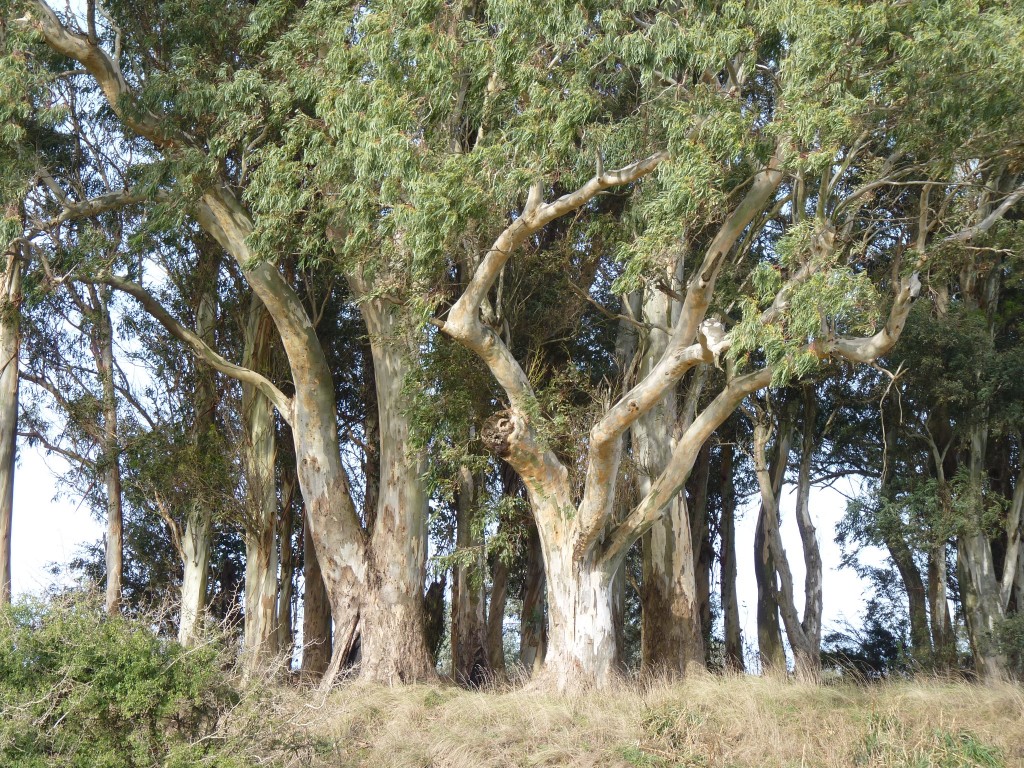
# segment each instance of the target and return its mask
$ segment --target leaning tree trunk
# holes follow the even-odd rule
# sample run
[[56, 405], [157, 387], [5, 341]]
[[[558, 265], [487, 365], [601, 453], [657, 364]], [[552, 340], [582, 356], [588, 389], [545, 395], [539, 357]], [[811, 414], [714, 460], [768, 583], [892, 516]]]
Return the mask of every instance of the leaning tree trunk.
[[18, 411], [19, 359], [20, 343], [20, 318], [22, 263], [15, 249], [7, 256], [3, 281], [3, 293], [0, 297], [0, 377], [0, 606], [10, 603], [12, 598], [11, 539]]
[[725, 643], [725, 666], [728, 670], [741, 672], [745, 670], [739, 614], [739, 606], [736, 583], [737, 571], [735, 536], [735, 521], [736, 499], [733, 474], [734, 468], [734, 446], [730, 443], [721, 447], [721, 517], [720, 526], [721, 548], [721, 573], [722, 607]]
[[815, 680], [820, 678], [821, 668], [821, 631], [823, 607], [823, 570], [821, 556], [815, 528], [810, 512], [810, 480], [815, 438], [817, 406], [816, 396], [812, 386], [807, 384], [804, 391], [803, 436], [801, 459], [798, 478], [796, 510], [797, 524], [801, 539], [805, 569], [804, 593], [805, 597], [803, 614], [800, 625], [809, 649], [803, 659], [797, 658], [796, 675], [805, 679]]
[[813, 622], [801, 621], [796, 610], [792, 574], [780, 533], [778, 498], [773, 488], [771, 475], [765, 455], [771, 429], [767, 422], [756, 423], [754, 430], [754, 464], [764, 512], [766, 545], [772, 557], [778, 577], [779, 591], [779, 609], [794, 656], [795, 674], [800, 679], [816, 682], [820, 677], [820, 648], [815, 643]]
[[[759, 654], [762, 672], [767, 674], [782, 673], [786, 671], [786, 661], [779, 616], [779, 602], [775, 560], [769, 541], [770, 522], [768, 518], [768, 511], [763, 502], [759, 511], [754, 540], [755, 557], [754, 562], [754, 572], [757, 585], [757, 619]], [[775, 456], [770, 467], [771, 489], [774, 498], [779, 498], [783, 486], [791, 445], [791, 426], [788, 422], [780, 425]]]
[[[254, 385], [243, 383], [242, 394], [243, 465], [246, 483], [246, 509], [244, 534], [246, 554], [245, 582], [244, 665], [247, 673], [265, 671], [268, 663], [277, 653], [277, 618], [279, 554], [277, 537], [278, 499], [275, 479], [276, 443], [274, 411], [271, 403]], [[252, 296], [245, 334], [244, 366], [263, 374], [268, 374], [273, 327], [261, 301]]]
[[456, 501], [456, 549], [464, 555], [456, 563], [452, 591], [451, 650], [452, 676], [456, 682], [464, 685], [477, 686], [485, 682], [489, 674], [489, 661], [487, 647], [487, 627], [485, 613], [484, 577], [486, 567], [482, 526], [476, 525], [478, 494], [482, 491], [483, 477], [475, 477], [469, 467], [463, 466], [459, 470], [459, 486]]

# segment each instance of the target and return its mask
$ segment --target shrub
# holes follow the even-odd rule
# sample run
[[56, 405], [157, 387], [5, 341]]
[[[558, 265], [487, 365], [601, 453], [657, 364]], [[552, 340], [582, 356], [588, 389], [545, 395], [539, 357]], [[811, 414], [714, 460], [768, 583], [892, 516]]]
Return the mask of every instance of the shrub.
[[0, 611], [0, 765], [18, 768], [58, 765], [79, 768], [140, 768], [203, 765], [226, 768], [242, 764], [227, 754], [225, 739], [217, 727], [222, 715], [240, 700], [222, 666], [222, 652], [214, 644], [188, 649], [157, 633], [145, 619], [107, 618], [98, 600], [82, 595], [25, 601]]

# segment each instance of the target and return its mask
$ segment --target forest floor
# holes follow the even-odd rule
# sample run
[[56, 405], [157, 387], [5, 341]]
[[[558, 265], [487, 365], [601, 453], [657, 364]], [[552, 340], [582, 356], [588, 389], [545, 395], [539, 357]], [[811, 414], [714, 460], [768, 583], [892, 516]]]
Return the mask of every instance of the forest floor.
[[654, 768], [717, 766], [769, 768], [773, 766], [910, 768], [980, 766], [1024, 766], [1024, 687], [1012, 685], [987, 686], [938, 680], [811, 686], [788, 681], [742, 676], [707, 676], [681, 683], [624, 683], [616, 690], [559, 696], [521, 687], [476, 691], [440, 684], [388, 688], [357, 683], [343, 684], [329, 694], [272, 688], [264, 702], [274, 709], [276, 757], [289, 766], [460, 768], [551, 766]]

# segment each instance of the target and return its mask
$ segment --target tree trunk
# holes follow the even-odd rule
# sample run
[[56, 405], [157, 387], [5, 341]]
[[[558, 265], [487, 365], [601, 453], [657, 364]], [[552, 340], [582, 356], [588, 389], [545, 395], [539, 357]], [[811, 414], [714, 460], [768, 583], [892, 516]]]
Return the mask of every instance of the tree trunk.
[[947, 671], [953, 668], [956, 662], [955, 638], [948, 608], [948, 601], [946, 541], [942, 541], [929, 551], [928, 566], [928, 581], [929, 609], [933, 654], [933, 663], [937, 670]]
[[530, 673], [537, 674], [544, 664], [548, 641], [548, 624], [544, 606], [545, 588], [545, 569], [540, 537], [537, 526], [531, 521], [529, 525], [526, 572], [524, 581], [520, 627], [520, 664]]
[[0, 607], [12, 602], [11, 540], [18, 412], [21, 283], [23, 266], [16, 250], [12, 250], [6, 260], [0, 309], [0, 389]]
[[327, 670], [332, 656], [332, 636], [331, 607], [325, 587], [306, 515], [303, 513], [303, 571], [304, 581], [303, 604], [303, 640], [301, 670], [301, 676], [308, 680], [319, 680]]
[[810, 480], [815, 438], [817, 406], [815, 391], [811, 385], [806, 385], [804, 389], [803, 433], [801, 460], [798, 478], [798, 492], [796, 506], [797, 524], [801, 539], [805, 569], [805, 600], [803, 614], [800, 624], [807, 641], [809, 656], [805, 656], [803, 663], [796, 671], [798, 677], [815, 680], [820, 679], [821, 667], [820, 653], [821, 645], [821, 629], [823, 606], [823, 567], [814, 524], [809, 510]]
[[504, 622], [507, 599], [508, 567], [500, 557], [496, 557], [491, 576], [491, 589], [489, 602], [487, 610], [487, 643], [489, 667], [496, 676], [504, 676], [506, 672], [504, 641]]
[[721, 570], [722, 606], [725, 642], [725, 668], [732, 671], [741, 672], [745, 669], [739, 614], [737, 588], [736, 584], [737, 568], [735, 538], [735, 517], [736, 501], [733, 475], [734, 467], [734, 448], [732, 444], [723, 444], [721, 450], [721, 520], [720, 525], [721, 547]]
[[103, 422], [101, 438], [102, 464], [107, 507], [107, 525], [105, 549], [106, 575], [105, 607], [108, 615], [117, 615], [120, 611], [123, 580], [123, 521], [117, 403], [114, 382], [113, 353], [113, 337], [109, 309], [109, 289], [104, 289], [102, 295], [93, 289], [95, 317], [90, 342], [101, 385]]
[[[244, 647], [246, 673], [265, 672], [269, 662], [277, 653], [277, 615], [279, 554], [277, 538], [278, 503], [275, 479], [276, 451], [275, 419], [272, 403], [254, 386], [243, 382], [242, 391], [243, 464], [246, 480], [245, 546], [246, 550]], [[262, 374], [268, 374], [273, 328], [261, 300], [252, 296], [246, 330], [246, 342], [243, 365]]]
[[710, 527], [708, 503], [708, 488], [710, 468], [711, 446], [709, 441], [702, 447], [693, 477], [693, 503], [690, 512], [690, 523], [692, 539], [692, 549], [695, 560], [695, 581], [701, 643], [705, 653], [704, 663], [707, 663], [706, 653], [709, 648], [712, 635], [711, 594], [711, 571], [714, 555], [710, 537]]
[[489, 674], [489, 662], [487, 648], [487, 628], [485, 614], [484, 578], [485, 569], [483, 531], [476, 523], [478, 493], [482, 488], [482, 478], [476, 478], [467, 466], [459, 468], [459, 488], [456, 501], [456, 549], [465, 556], [472, 556], [472, 562], [460, 559], [456, 565], [452, 593], [451, 647], [452, 677], [457, 683], [475, 687], [485, 682]]
[[412, 353], [416, 346], [407, 329], [403, 327], [397, 309], [383, 300], [363, 300], [360, 307], [371, 341], [379, 418], [381, 474], [378, 505], [367, 557], [366, 599], [361, 618], [361, 675], [385, 682], [410, 681], [433, 678], [436, 674], [424, 634], [424, 587], [426, 566], [428, 501], [423, 479], [426, 461], [423, 451], [411, 446], [404, 387], [414, 361]]
[[801, 621], [796, 610], [792, 575], [782, 540], [779, 524], [778, 496], [772, 487], [772, 478], [765, 456], [771, 428], [766, 420], [756, 424], [754, 430], [754, 463], [764, 511], [766, 545], [772, 557], [778, 577], [778, 606], [794, 656], [795, 672], [798, 679], [816, 682], [820, 677], [820, 650], [811, 631], [814, 627], [812, 622]]
[[961, 534], [958, 540], [958, 561], [961, 575], [960, 584], [969, 636], [977, 673], [983, 680], [1000, 680], [1007, 676], [1006, 659], [996, 645], [994, 634], [1003, 617], [1000, 600], [999, 583], [996, 575], [991, 544], [985, 532], [982, 520], [983, 492], [988, 431], [987, 426], [981, 424], [971, 427], [969, 457], [970, 487], [974, 517], [967, 522], [968, 529]]
[[[690, 521], [684, 492], [680, 492], [669, 504], [666, 513], [657, 520], [643, 538], [643, 556], [641, 659], [642, 669], [673, 677], [683, 677], [690, 666], [704, 667], [705, 656], [701, 625], [701, 606], [695, 571], [695, 559]], [[674, 440], [693, 418], [684, 413], [681, 424], [677, 397], [673, 389], [636, 421], [631, 430], [634, 456], [638, 468], [640, 496], [647, 496], [653, 481], [662, 474], [670, 460]], [[669, 342], [668, 334], [662, 329], [672, 327], [680, 307], [664, 292], [651, 288], [644, 297], [643, 317], [653, 325], [639, 354], [638, 378], [642, 380], [650, 374], [662, 359]], [[667, 284], [678, 287], [680, 282], [674, 271], [666, 276]]]
[[544, 676], [553, 681], [559, 690], [565, 691], [580, 685], [604, 687], [610, 684], [617, 674], [616, 630], [614, 625], [613, 580], [618, 570], [617, 564], [597, 563], [591, 558], [575, 558], [569, 548], [541, 533], [541, 541], [546, 553], [548, 614], [550, 626]]
[[279, 519], [280, 565], [281, 569], [276, 621], [278, 632], [276, 644], [279, 651], [285, 653], [285, 668], [290, 670], [292, 653], [294, 646], [294, 617], [295, 549], [293, 545], [294, 515], [293, 504], [297, 483], [293, 472], [282, 471], [281, 494], [281, 510]]
[[[182, 543], [183, 575], [178, 638], [183, 645], [189, 646], [196, 641], [203, 621], [207, 603], [207, 586], [212, 544], [212, 508], [203, 500], [197, 500], [187, 508]], [[198, 277], [206, 288], [200, 296], [196, 308], [196, 333], [204, 342], [213, 348], [216, 323], [216, 277], [219, 267], [219, 258], [213, 248], [202, 250]], [[218, 396], [213, 371], [201, 364], [196, 368], [195, 416], [192, 437], [202, 453], [211, 436]]]
[[[768, 520], [768, 511], [763, 501], [759, 513], [754, 540], [755, 557], [754, 570], [757, 587], [757, 618], [759, 653], [762, 671], [766, 674], [785, 673], [786, 661], [779, 615], [779, 603], [776, 564], [769, 541], [769, 530], [773, 522]], [[792, 428], [789, 422], [780, 423], [776, 453], [770, 466], [771, 491], [774, 498], [778, 498], [781, 494], [790, 453]]]

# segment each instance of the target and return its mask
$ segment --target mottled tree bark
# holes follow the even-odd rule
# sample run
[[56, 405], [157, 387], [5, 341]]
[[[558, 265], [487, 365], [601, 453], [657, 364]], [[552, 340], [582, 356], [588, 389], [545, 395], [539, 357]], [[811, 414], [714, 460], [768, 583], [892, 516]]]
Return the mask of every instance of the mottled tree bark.
[[531, 522], [527, 541], [526, 572], [524, 580], [520, 626], [520, 662], [527, 671], [537, 673], [543, 665], [547, 649], [548, 629], [548, 620], [545, 614], [545, 571], [540, 539], [537, 527]]
[[15, 471], [18, 404], [21, 284], [23, 265], [15, 248], [7, 256], [2, 282], [2, 293], [0, 307], [0, 606], [9, 604], [12, 598], [11, 537], [13, 514], [13, 492]]
[[[779, 617], [779, 605], [776, 563], [769, 540], [769, 533], [772, 523], [767, 516], [778, 512], [770, 512], [762, 499], [754, 540], [755, 557], [754, 570], [757, 587], [757, 618], [759, 653], [762, 672], [767, 674], [784, 673], [786, 669], [785, 653], [782, 638], [782, 629]], [[782, 490], [791, 447], [792, 424], [785, 422], [779, 426], [775, 454], [770, 465], [771, 491], [774, 498], [778, 498]]]

